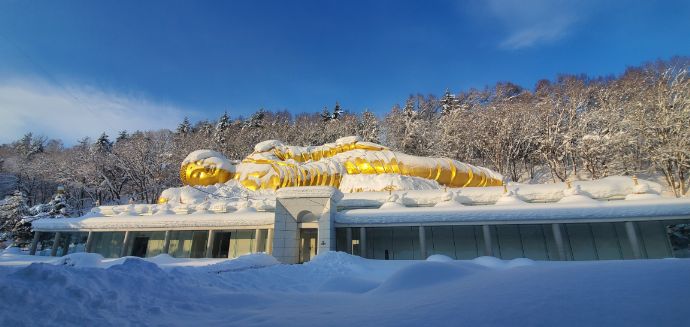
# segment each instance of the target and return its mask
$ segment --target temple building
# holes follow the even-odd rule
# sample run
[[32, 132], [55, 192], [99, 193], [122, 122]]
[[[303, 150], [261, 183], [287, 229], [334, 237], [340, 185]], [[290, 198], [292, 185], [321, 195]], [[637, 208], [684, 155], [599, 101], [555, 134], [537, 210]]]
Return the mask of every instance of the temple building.
[[347, 138], [319, 147], [293, 147], [274, 141], [258, 143], [254, 153], [241, 162], [231, 162], [214, 151], [195, 151], [181, 164], [181, 178], [186, 186], [164, 191], [158, 204], [136, 204], [95, 207], [81, 218], [41, 219], [33, 222], [35, 236], [31, 249], [32, 254], [54, 256], [77, 252], [94, 252], [110, 258], [128, 256], [150, 257], [164, 253], [181, 258], [233, 258], [247, 253], [266, 252], [285, 263], [303, 263], [322, 251], [342, 251], [367, 258], [385, 260], [424, 259], [433, 254], [442, 254], [459, 260], [488, 255], [504, 259], [527, 258], [538, 260], [604, 260], [689, 257], [688, 240], [690, 233], [690, 199], [662, 197], [659, 184], [630, 177], [611, 177], [599, 180], [548, 184], [503, 184], [500, 175], [487, 169], [443, 158], [419, 158], [390, 151], [379, 145]]

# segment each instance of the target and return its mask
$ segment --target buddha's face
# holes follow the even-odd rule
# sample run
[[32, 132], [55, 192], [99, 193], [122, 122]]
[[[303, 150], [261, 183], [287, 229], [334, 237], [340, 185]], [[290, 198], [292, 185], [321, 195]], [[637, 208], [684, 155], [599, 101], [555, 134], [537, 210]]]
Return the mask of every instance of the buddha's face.
[[233, 178], [234, 176], [234, 168], [232, 171], [225, 169], [219, 167], [215, 159], [218, 158], [213, 158], [202, 159], [195, 161], [189, 162], [181, 167], [180, 176], [183, 184], [187, 185], [200, 186], [213, 185], [219, 183], [224, 183]]

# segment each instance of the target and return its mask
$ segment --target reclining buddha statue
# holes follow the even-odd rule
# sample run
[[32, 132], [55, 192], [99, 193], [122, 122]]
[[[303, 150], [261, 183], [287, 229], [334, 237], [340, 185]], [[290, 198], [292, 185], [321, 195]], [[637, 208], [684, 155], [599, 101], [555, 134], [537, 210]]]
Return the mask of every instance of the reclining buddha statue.
[[339, 138], [335, 143], [302, 147], [285, 145], [279, 141], [272, 140], [261, 142], [254, 147], [254, 151], [240, 162], [229, 160], [218, 152], [207, 150], [200, 150], [190, 153], [181, 165], [180, 176], [183, 184], [194, 186], [212, 185], [234, 179], [250, 190], [275, 190], [283, 187], [296, 186], [339, 186], [344, 175], [349, 174], [395, 174], [433, 180], [446, 187], [496, 186], [502, 185], [502, 176], [488, 169], [467, 164], [452, 159], [442, 158], [419, 157], [392, 151], [386, 147], [375, 143], [361, 141], [357, 136]]

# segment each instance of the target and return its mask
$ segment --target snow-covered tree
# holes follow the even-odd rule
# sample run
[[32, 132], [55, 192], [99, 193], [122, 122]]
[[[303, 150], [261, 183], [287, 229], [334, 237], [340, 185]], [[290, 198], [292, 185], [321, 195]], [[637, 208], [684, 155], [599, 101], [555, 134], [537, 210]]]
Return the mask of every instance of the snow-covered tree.
[[226, 111], [218, 120], [215, 126], [213, 137], [215, 142], [222, 148], [224, 148], [226, 144], [227, 133], [230, 127], [230, 119]]
[[369, 110], [365, 110], [362, 114], [359, 120], [358, 125], [358, 134], [362, 139], [364, 141], [378, 143], [380, 142], [380, 135], [381, 133], [379, 120], [374, 113], [370, 112]]
[[23, 218], [29, 215], [29, 208], [26, 202], [26, 196], [21, 191], [17, 191], [0, 202], [0, 241], [15, 240], [20, 241], [26, 241], [27, 237], [26, 233], [23, 230]]
[[94, 144], [94, 151], [103, 153], [111, 151], [113, 143], [110, 141], [108, 135], [104, 132], [103, 132]]
[[126, 130], [121, 130], [118, 134], [117, 139], [116, 137], [116, 142], [119, 142], [127, 139], [129, 136]]
[[175, 132], [179, 135], [185, 136], [189, 135], [192, 131], [192, 127], [188, 117], [184, 117], [183, 121], [179, 124]]
[[264, 123], [263, 121], [265, 116], [266, 116], [266, 110], [262, 108], [257, 111], [257, 112], [253, 113], [249, 119], [245, 121], [243, 125], [243, 129], [250, 128], [259, 128], [263, 127]]
[[447, 88], [443, 96], [440, 101], [442, 110], [441, 112], [444, 116], [449, 114], [455, 110], [459, 108], [459, 101], [454, 94], [452, 94]]

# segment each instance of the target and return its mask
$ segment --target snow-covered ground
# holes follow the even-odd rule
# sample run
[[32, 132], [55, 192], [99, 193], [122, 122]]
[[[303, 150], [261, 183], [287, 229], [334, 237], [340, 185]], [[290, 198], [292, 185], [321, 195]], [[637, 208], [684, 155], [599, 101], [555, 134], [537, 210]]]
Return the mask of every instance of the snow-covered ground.
[[678, 259], [584, 262], [536, 262], [525, 259], [505, 261], [490, 257], [482, 257], [469, 261], [454, 261], [442, 256], [433, 256], [426, 261], [376, 261], [333, 252], [321, 255], [305, 265], [282, 265], [266, 254], [249, 255], [233, 260], [195, 260], [175, 259], [164, 255], [144, 260], [136, 258], [104, 259], [96, 254], [76, 254], [60, 258], [31, 257], [14, 253], [0, 255], [0, 326], [73, 325], [77, 326], [118, 325], [202, 326], [207, 325], [246, 326], [591, 326], [690, 326], [688, 307], [690, 260]]

